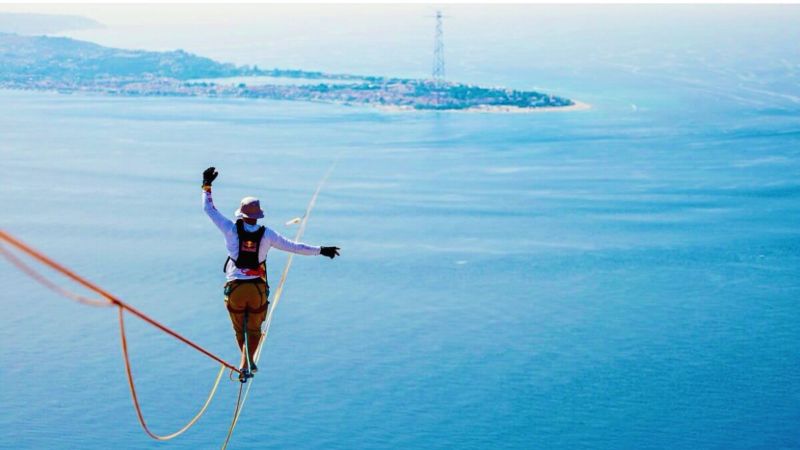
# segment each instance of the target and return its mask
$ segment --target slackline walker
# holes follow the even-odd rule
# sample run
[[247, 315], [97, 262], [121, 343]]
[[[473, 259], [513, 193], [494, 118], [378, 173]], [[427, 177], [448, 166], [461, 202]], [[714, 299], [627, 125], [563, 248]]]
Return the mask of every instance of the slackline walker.
[[234, 329], [238, 347], [243, 356], [239, 368], [240, 380], [244, 382], [259, 370], [253, 358], [261, 338], [261, 328], [266, 318], [269, 305], [269, 285], [267, 279], [266, 262], [269, 249], [274, 248], [295, 254], [327, 256], [332, 259], [339, 254], [337, 246], [319, 247], [291, 241], [268, 227], [258, 225], [257, 221], [265, 216], [257, 198], [248, 196], [243, 198], [235, 214], [235, 222], [228, 219], [216, 209], [212, 197], [212, 183], [219, 175], [214, 167], [210, 167], [203, 172], [202, 195], [203, 209], [213, 223], [223, 234], [227, 250], [227, 258], [222, 269], [226, 276], [226, 283], [224, 288], [225, 302]]
[[[293, 260], [293, 254], [289, 254], [277, 288], [273, 297], [273, 301], [268, 305], [268, 312], [265, 324], [258, 342], [254, 351], [253, 361], [256, 365], [260, 359], [270, 328], [274, 311], [280, 301], [287, 276]], [[224, 442], [222, 446], [222, 450], [226, 450], [240, 416], [249, 393], [254, 381], [247, 384], [246, 389], [244, 384], [240, 384], [236, 404], [230, 426]], [[305, 213], [300, 221], [300, 225], [295, 236], [295, 242], [299, 241], [302, 237], [305, 231], [308, 220], [317, 200], [319, 193], [330, 175], [336, 166], [336, 162], [334, 162], [319, 183], [307, 206]], [[335, 252], [338, 256], [338, 248], [334, 247], [337, 251]]]
[[[226, 370], [239, 375], [240, 384], [233, 417], [222, 448], [226, 448], [240, 416], [252, 383], [245, 383], [255, 374], [272, 319], [272, 313], [279, 302], [292, 260], [292, 253], [288, 258], [272, 301], [268, 302], [265, 267], [266, 251], [257, 253], [259, 266], [254, 270], [246, 256], [241, 264], [242, 257], [228, 245], [230, 260], [225, 263], [226, 275], [238, 272], [257, 270], [259, 280], [263, 269], [264, 294], [258, 294], [264, 303], [263, 319], [256, 307], [255, 318], [261, 320], [256, 329], [247, 326], [253, 319], [247, 303], [240, 314], [239, 310], [231, 311], [231, 294], [226, 283], [226, 302], [235, 331], [238, 327], [235, 315], [242, 314], [241, 341], [237, 331], [237, 344], [241, 342], [242, 364], [238, 368], [154, 319], [26, 244], [0, 228], [0, 252], [8, 261], [37, 282], [61, 295], [88, 306], [117, 308], [121, 348], [133, 404], [140, 424], [147, 435], [156, 440], [165, 441], [181, 435], [194, 425], [206, 411], [216, 393], [223, 374]], [[154, 433], [146, 423], [140, 406], [132, 373], [124, 321], [125, 311], [189, 346], [218, 363], [220, 367], [205, 402], [197, 413], [182, 427], [173, 433], [162, 435]], [[290, 241], [265, 227], [256, 227], [262, 240], [260, 245], [256, 244], [256, 250], [264, 246], [264, 239], [277, 239], [269, 244], [278, 248], [292, 252], [291, 245], [300, 245], [306, 247], [295, 253], [308, 254], [321, 254], [332, 259], [339, 255], [337, 247], [314, 247], [295, 243], [302, 238], [308, 219], [323, 185], [335, 166], [335, 162], [319, 183], [307, 207], [294, 241]], [[56, 284], [6, 248], [5, 243], [40, 263], [56, 271], [99, 296], [99, 298], [90, 298], [75, 293]], [[213, 167], [204, 171], [203, 188], [204, 208], [216, 225], [216, 220], [208, 210], [208, 204], [216, 212], [211, 199], [210, 186], [217, 174]], [[241, 219], [256, 219], [264, 216], [257, 202], [243, 201], [237, 215], [241, 214]], [[235, 250], [241, 250], [244, 245], [250, 248], [252, 244], [239, 244], [239, 228], [244, 228], [245, 233], [252, 233], [253, 228], [235, 225]], [[244, 239], [253, 236], [243, 233]], [[226, 244], [231, 242], [226, 234]], [[252, 337], [247, 335], [253, 330]]]

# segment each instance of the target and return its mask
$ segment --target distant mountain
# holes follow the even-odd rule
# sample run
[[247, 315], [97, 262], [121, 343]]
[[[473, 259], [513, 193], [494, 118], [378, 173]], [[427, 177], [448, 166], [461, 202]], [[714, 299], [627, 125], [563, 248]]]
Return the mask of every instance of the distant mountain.
[[185, 80], [196, 78], [204, 78], [238, 76], [259, 74], [258, 69], [221, 63], [180, 50], [167, 52], [115, 49], [88, 42], [61, 37], [33, 36], [24, 36], [16, 34], [0, 33], [0, 80], [12, 81], [24, 79], [63, 81], [74, 81], [109, 77], [166, 78]]
[[38, 14], [20, 13], [0, 13], [0, 32], [32, 35], [33, 34], [39, 35], [73, 30], [77, 30], [97, 28], [103, 28], [102, 24], [96, 21], [85, 17], [72, 15]]

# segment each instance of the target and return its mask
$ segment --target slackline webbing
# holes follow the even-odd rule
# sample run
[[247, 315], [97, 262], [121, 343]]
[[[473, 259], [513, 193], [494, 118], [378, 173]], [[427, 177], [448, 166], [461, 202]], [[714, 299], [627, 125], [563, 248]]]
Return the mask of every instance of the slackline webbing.
[[[286, 264], [282, 273], [281, 278], [268, 308], [266, 321], [258, 344], [254, 354], [254, 358], [256, 365], [260, 359], [261, 353], [269, 331], [273, 316], [274, 311], [281, 299], [283, 290], [294, 255], [290, 253], [287, 258]], [[308, 204], [304, 215], [294, 239], [295, 242], [299, 242], [305, 231], [308, 220], [317, 200], [319, 194], [324, 185], [336, 166], [337, 162], [334, 162], [320, 181]], [[237, 424], [250, 390], [254, 381], [253, 377], [245, 388], [244, 384], [240, 385], [238, 398], [227, 436], [221, 448], [225, 450], [231, 438], [233, 431]]]

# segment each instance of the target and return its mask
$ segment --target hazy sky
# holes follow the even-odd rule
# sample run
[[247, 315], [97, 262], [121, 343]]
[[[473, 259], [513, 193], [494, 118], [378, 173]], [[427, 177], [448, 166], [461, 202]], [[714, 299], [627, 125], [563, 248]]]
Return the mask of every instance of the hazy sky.
[[[518, 76], [528, 60], [538, 61], [535, 78], [551, 86], [571, 72], [596, 69], [601, 66], [633, 71], [677, 65], [691, 58], [698, 64], [713, 58], [717, 67], [800, 67], [800, 5], [537, 5], [447, 4], [440, 7], [445, 14], [445, 51], [449, 75], [504, 82], [504, 76]], [[104, 30], [69, 31], [66, 35], [114, 47], [165, 50], [182, 49], [228, 62], [274, 67], [401, 76], [424, 76], [430, 72], [436, 6], [427, 4], [364, 5], [310, 4], [291, 5], [283, 4], [136, 4], [0, 4], [0, 12], [20, 12], [82, 15], [109, 26]]]
[[[356, 21], [363, 19], [392, 21], [411, 18], [420, 13], [426, 15], [438, 9], [435, 4], [394, 4], [390, 5], [368, 4], [209, 4], [27, 4], [0, 4], [0, 11], [84, 15], [111, 26], [139, 25], [198, 24], [247, 24], [260, 22], [267, 18], [281, 17], [288, 21], [301, 21], [321, 17]], [[628, 19], [640, 12], [667, 11], [692, 11], [696, 17], [713, 21], [718, 11], [744, 18], [757, 6], [763, 12], [776, 7], [749, 5], [719, 5], [713, 6], [673, 5], [495, 5], [490, 3], [482, 5], [447, 4], [439, 6], [444, 10], [458, 11], [461, 19], [478, 20], [498, 14], [511, 21], [528, 20], [534, 15], [542, 14], [544, 18], [563, 15], [580, 17], [582, 11], [594, 15], [599, 11], [613, 12], [611, 14], [598, 16], [596, 20], [614, 21], [615, 17]], [[785, 5], [780, 8], [798, 8], [798, 5]]]
[[0, 4], [0, 11], [84, 15], [111, 26], [140, 25], [150, 24], [157, 25], [182, 24], [248, 24], [263, 21], [265, 17], [278, 15], [290, 20], [301, 20], [310, 16], [345, 16], [357, 18], [367, 15], [375, 17], [382, 16], [389, 18], [398, 13], [412, 11], [433, 11], [435, 7], [424, 5], [360, 5], [304, 4], [300, 5], [282, 4], [163, 4], [159, 5], [147, 4]]

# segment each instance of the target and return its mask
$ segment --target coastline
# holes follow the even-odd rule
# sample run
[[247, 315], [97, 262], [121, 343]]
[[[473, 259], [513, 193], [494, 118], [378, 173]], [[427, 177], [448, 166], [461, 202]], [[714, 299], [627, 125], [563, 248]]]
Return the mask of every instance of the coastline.
[[465, 113], [492, 113], [525, 114], [551, 112], [585, 111], [591, 109], [593, 105], [573, 99], [573, 104], [568, 106], [546, 106], [529, 108], [504, 105], [481, 105], [460, 109], [421, 109], [406, 105], [389, 105], [364, 102], [342, 101], [318, 99], [294, 99], [252, 98], [237, 96], [191, 95], [162, 94], [158, 95], [148, 94], [123, 94], [100, 90], [90, 90], [76, 89], [72, 90], [10, 87], [0, 85], [0, 90], [12, 92], [48, 92], [63, 95], [82, 94], [124, 98], [152, 98], [157, 97], [223, 99], [241, 99], [249, 101], [282, 101], [315, 103], [367, 108], [387, 113], [432, 112]]
[[530, 108], [525, 108], [513, 106], [493, 105], [485, 105], [477, 106], [465, 109], [464, 112], [491, 113], [502, 113], [525, 114], [532, 113], [555, 112], [582, 111], [591, 109], [592, 105], [584, 102], [573, 100], [573, 105], [565, 106], [550, 106]]
[[[358, 104], [361, 106], [373, 107], [384, 112], [426, 112], [431, 111], [457, 113], [500, 113], [523, 114], [551, 112], [585, 111], [591, 109], [592, 105], [581, 101], [573, 100], [574, 104], [567, 106], [551, 106], [528, 108], [514, 106], [494, 105], [483, 105], [462, 109], [432, 110], [434, 109], [417, 109], [410, 106], [400, 105], [380, 105]], [[349, 103], [353, 106], [357, 103]]]

